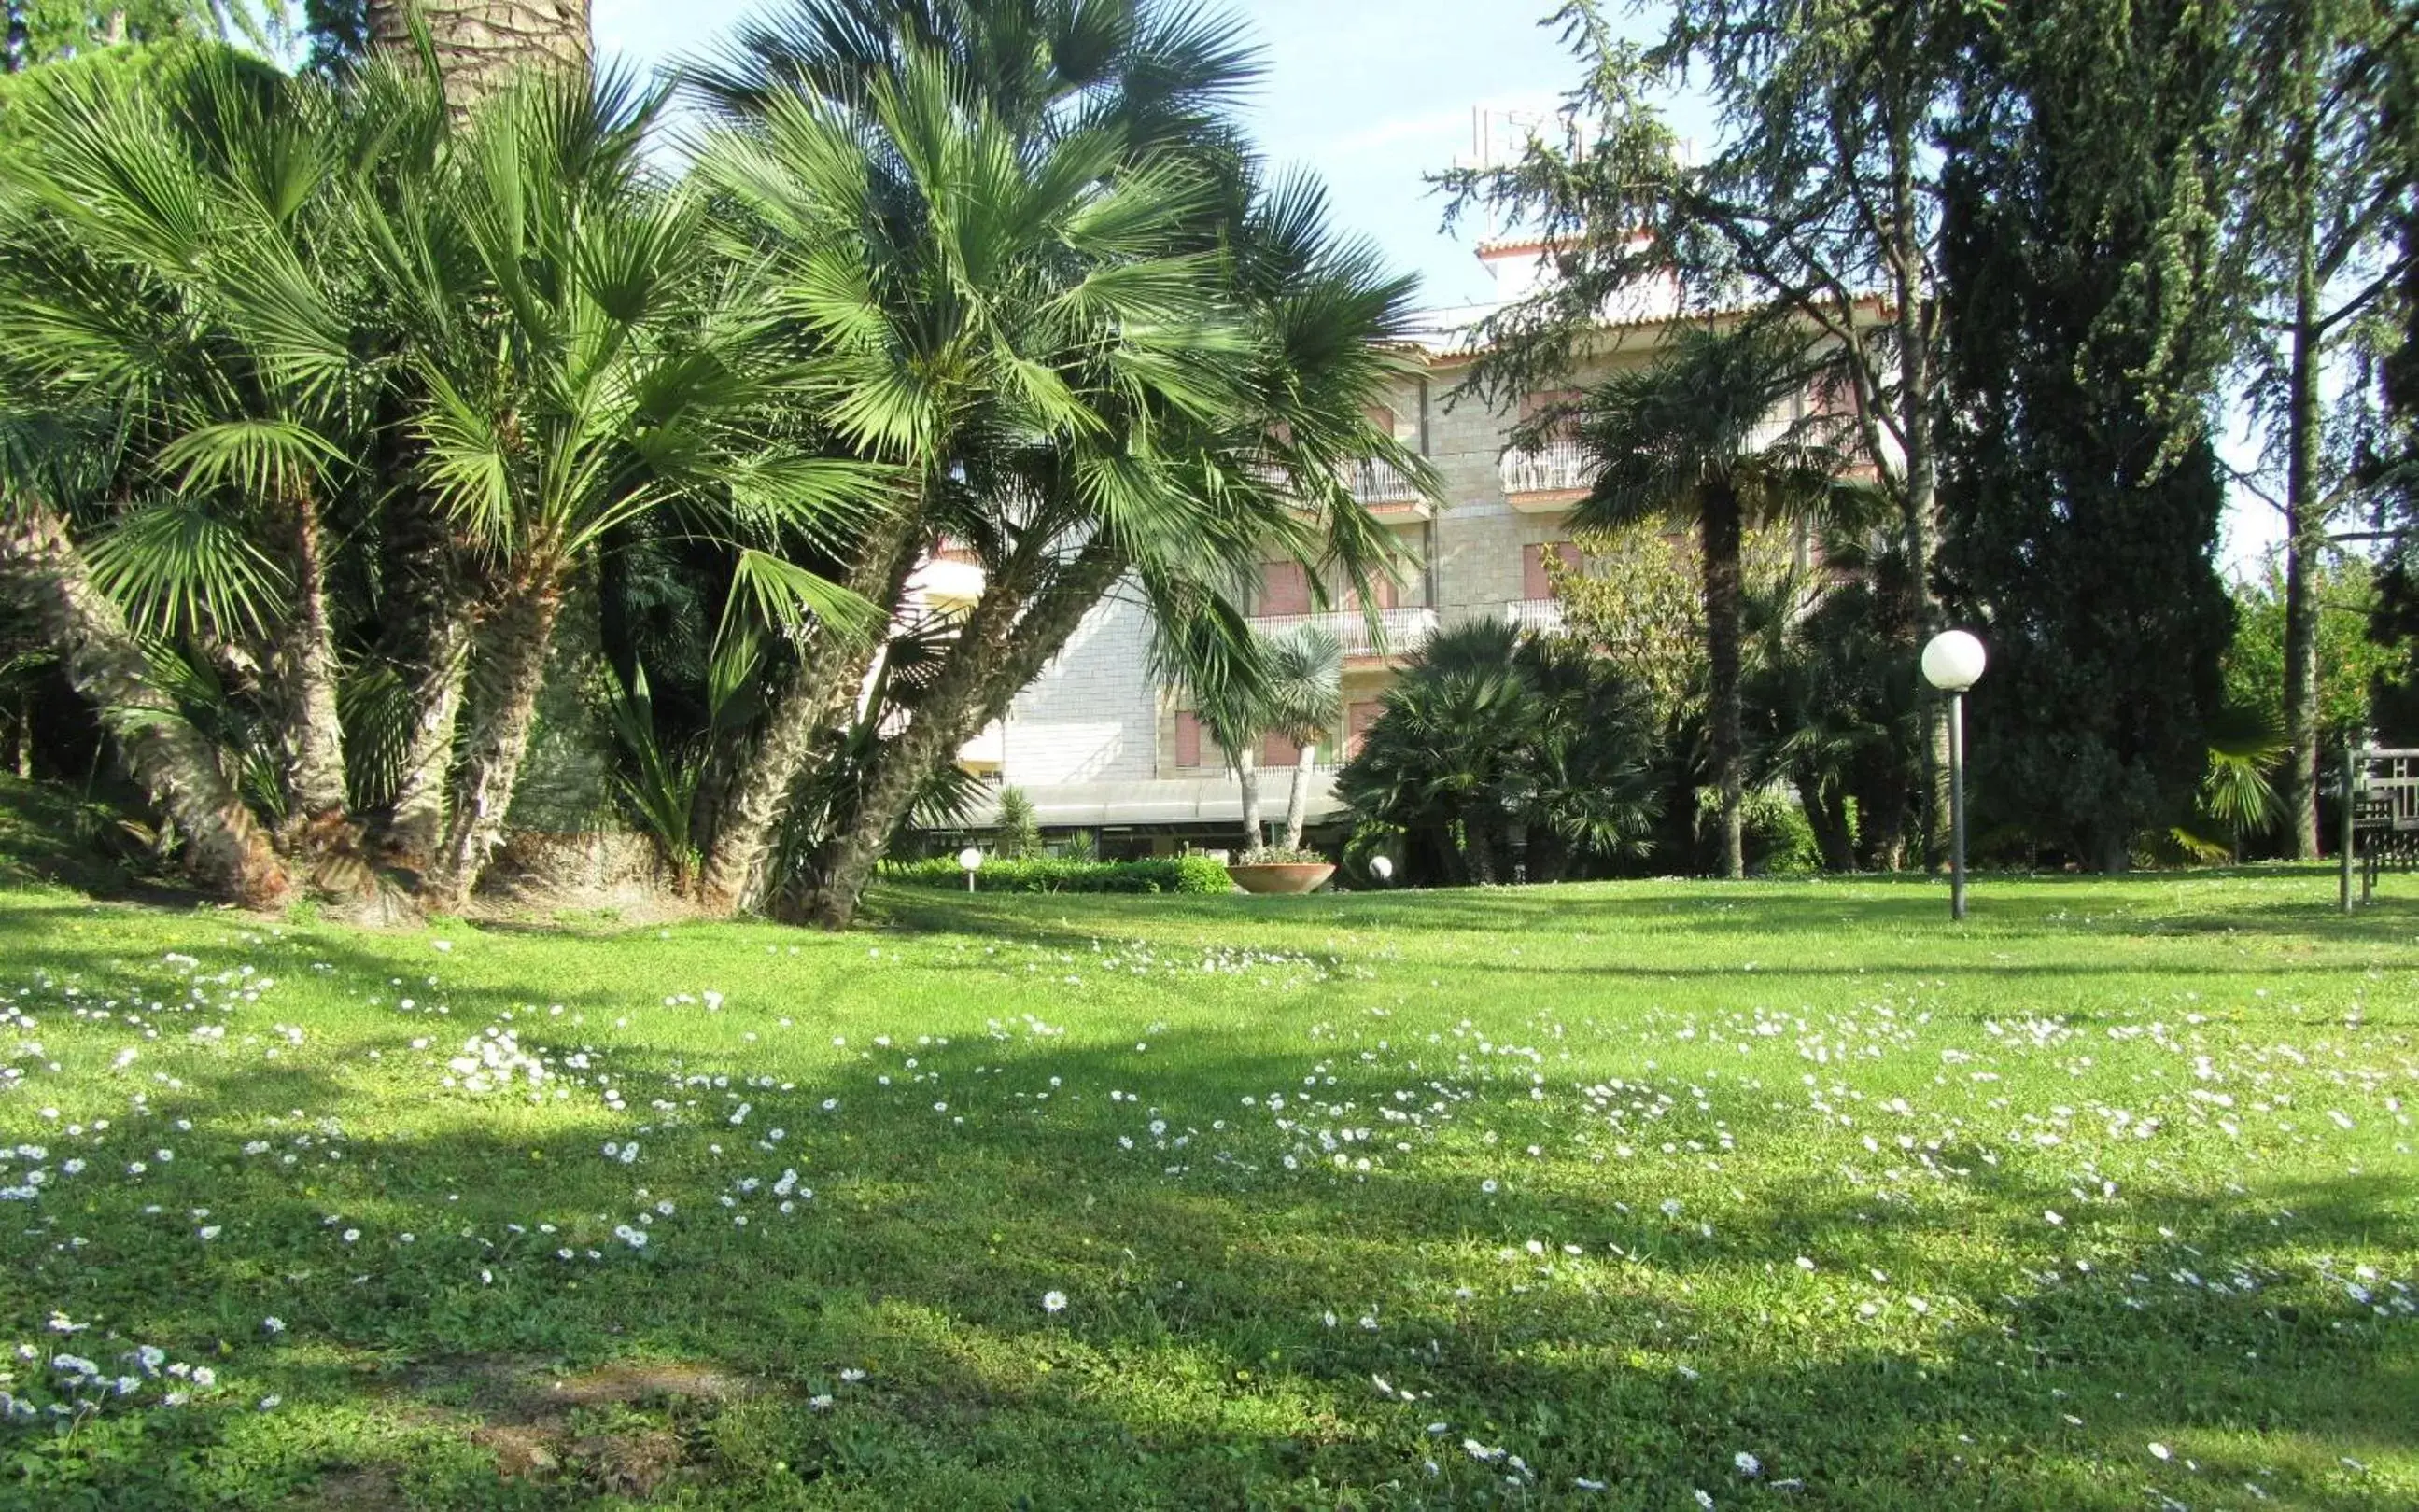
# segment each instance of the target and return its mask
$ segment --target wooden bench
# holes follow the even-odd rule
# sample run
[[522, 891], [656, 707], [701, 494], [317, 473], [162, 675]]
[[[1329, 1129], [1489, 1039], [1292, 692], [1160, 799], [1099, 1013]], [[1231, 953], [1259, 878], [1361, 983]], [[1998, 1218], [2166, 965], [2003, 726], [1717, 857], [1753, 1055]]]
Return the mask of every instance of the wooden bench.
[[2336, 789], [2344, 799], [2338, 898], [2345, 912], [2372, 898], [2380, 872], [2419, 870], [2419, 750], [2364, 748], [2346, 750]]

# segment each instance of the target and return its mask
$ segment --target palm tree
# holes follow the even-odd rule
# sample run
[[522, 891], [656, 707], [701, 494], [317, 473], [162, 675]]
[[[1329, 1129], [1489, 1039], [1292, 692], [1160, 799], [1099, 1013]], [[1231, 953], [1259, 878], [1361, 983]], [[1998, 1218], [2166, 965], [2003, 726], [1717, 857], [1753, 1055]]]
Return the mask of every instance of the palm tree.
[[518, 71], [534, 70], [585, 73], [592, 62], [590, 0], [364, 0], [362, 44], [406, 57], [416, 50], [415, 26], [423, 28], [449, 104], [465, 113], [507, 86]]
[[1154, 612], [1150, 666], [1155, 682], [1178, 690], [1238, 782], [1244, 853], [1265, 845], [1258, 782], [1257, 745], [1266, 727], [1263, 718], [1269, 675], [1265, 655], [1266, 638], [1252, 632], [1240, 604], [1245, 589], [1240, 581], [1172, 591]]
[[1687, 328], [1654, 365], [1619, 374], [1585, 394], [1579, 420], [1579, 439], [1595, 476], [1590, 494], [1572, 511], [1572, 525], [1579, 529], [1612, 529], [1658, 519], [1692, 526], [1697, 533], [1709, 658], [1708, 766], [1719, 798], [1721, 872], [1730, 878], [1745, 875], [1742, 815], [1746, 771], [1741, 699], [1744, 534], [1749, 527], [1816, 513], [1837, 494], [1843, 454], [1796, 427], [1776, 435], [1773, 416], [1805, 389], [1817, 370], [1803, 334], [1783, 327], [1749, 324], [1733, 329]]
[[[778, 48], [751, 39], [751, 69], [727, 70], [702, 86], [737, 114], [701, 160], [706, 179], [749, 211], [792, 298], [803, 362], [846, 445], [903, 476], [901, 510], [847, 554], [848, 585], [894, 609], [914, 564], [945, 538], [975, 553], [987, 582], [904, 728], [880, 742], [849, 821], [823, 853], [808, 911], [824, 924], [846, 924], [868, 875], [920, 791], [1055, 654], [1085, 616], [1121, 580], [1159, 603], [1273, 550], [1309, 561], [1332, 556], [1357, 583], [1379, 568], [1390, 544], [1333, 472], [1348, 455], [1402, 450], [1370, 431], [1357, 405], [1392, 369], [1366, 340], [1399, 328], [1408, 290], [1325, 236], [1317, 196], [1295, 185], [1262, 191], [1221, 138], [1188, 124], [1236, 75], [1219, 28], [1194, 29], [1183, 8], [1133, 0], [1084, 10], [1118, 19], [1104, 68], [1069, 71], [1058, 60], [1094, 55], [1035, 43], [1075, 7], [804, 5]], [[801, 647], [749, 765], [717, 819], [705, 890], [729, 907], [761, 894], [766, 844], [793, 787], [868, 667], [812, 641]]]
[[283, 807], [292, 840], [325, 846], [346, 830], [351, 811], [339, 695], [346, 607], [331, 596], [335, 537], [364, 520], [364, 497], [380, 486], [351, 461], [373, 451], [377, 396], [392, 358], [372, 346], [363, 312], [375, 302], [349, 245], [348, 176], [390, 164], [410, 139], [414, 112], [433, 127], [434, 96], [407, 88], [366, 87], [359, 95], [282, 76], [235, 53], [203, 51], [145, 90], [54, 87], [32, 104], [28, 129], [42, 148], [13, 164], [10, 180], [38, 212], [14, 239], [10, 275], [0, 282], [11, 359], [41, 384], [44, 404], [114, 413], [126, 432], [128, 476], [92, 552], [96, 578], [146, 632], [252, 646], [268, 673], [286, 764]]
[[1314, 627], [1304, 627], [1270, 640], [1263, 654], [1268, 672], [1262, 724], [1266, 732], [1278, 734], [1296, 743], [1299, 748], [1288, 796], [1284, 846], [1288, 850], [1300, 849], [1318, 742], [1336, 726], [1341, 704], [1342, 649], [1334, 637]]
[[[368, 244], [388, 286], [408, 293], [419, 481], [491, 585], [470, 668], [468, 729], [442, 837], [423, 881], [432, 902], [455, 907], [477, 881], [502, 833], [565, 590], [615, 529], [651, 511], [675, 509], [771, 530], [822, 527], [866, 504], [875, 479], [865, 467], [807, 456], [778, 423], [798, 402], [763, 338], [763, 288], [714, 252], [703, 196], [655, 184], [639, 154], [646, 127], [660, 102], [618, 75], [532, 77], [473, 111], [442, 182], [428, 195], [386, 206]], [[866, 605], [812, 574], [749, 549], [739, 554], [742, 583], [767, 603], [861, 625]]]
[[1337, 789], [1362, 822], [1398, 829], [1406, 835], [1410, 878], [1453, 882], [1508, 880], [1514, 827], [1525, 831], [1531, 878], [1560, 877], [1574, 863], [1600, 864], [1645, 851], [1659, 806], [1653, 773], [1655, 725], [1643, 692], [1587, 649], [1569, 641], [1527, 636], [1503, 621], [1477, 620], [1447, 629], [1424, 647], [1385, 697], [1379, 720], [1365, 733], [1362, 749], [1338, 775]]
[[108, 441], [106, 425], [72, 435], [15, 421], [0, 427], [0, 587], [26, 606], [44, 640], [57, 651], [71, 686], [104, 712], [125, 767], [186, 838], [189, 863], [199, 879], [230, 900], [256, 907], [274, 905], [290, 892], [293, 879], [218, 760], [218, 754], [184, 717], [113, 600], [97, 586], [65, 513], [53, 503], [66, 466]]

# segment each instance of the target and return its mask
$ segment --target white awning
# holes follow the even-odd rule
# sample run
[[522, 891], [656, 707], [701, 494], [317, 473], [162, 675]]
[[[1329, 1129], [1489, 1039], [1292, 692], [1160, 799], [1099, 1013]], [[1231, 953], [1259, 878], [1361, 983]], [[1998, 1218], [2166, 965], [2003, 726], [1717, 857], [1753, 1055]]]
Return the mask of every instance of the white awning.
[[[1038, 823], [1046, 828], [1104, 828], [1241, 822], [1240, 788], [1232, 777], [1219, 778], [1147, 780], [1061, 785], [1018, 785], [1035, 808]], [[1282, 819], [1292, 780], [1291, 769], [1267, 769], [1261, 772], [1261, 802], [1264, 819]], [[1305, 815], [1313, 823], [1343, 812], [1344, 804], [1333, 795], [1333, 769], [1315, 771]], [[971, 822], [987, 827], [998, 820], [995, 791], [976, 806]]]

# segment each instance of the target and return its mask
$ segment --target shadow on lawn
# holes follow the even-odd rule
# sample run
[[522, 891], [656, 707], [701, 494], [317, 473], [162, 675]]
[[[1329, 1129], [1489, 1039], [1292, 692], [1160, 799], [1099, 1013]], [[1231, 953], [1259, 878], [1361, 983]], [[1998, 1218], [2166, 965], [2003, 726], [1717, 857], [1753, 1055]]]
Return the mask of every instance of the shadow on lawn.
[[[1250, 1168], [1212, 1161], [1207, 1110], [1300, 1082], [1303, 1062], [1194, 1033], [1156, 1036], [1152, 1055], [1181, 1070], [1183, 1107], [1106, 1098], [1160, 1076], [1102, 1046], [971, 1041], [917, 1052], [948, 1095], [855, 1065], [789, 1093], [757, 1090], [751, 1128], [793, 1131], [770, 1153], [726, 1127], [710, 1084], [685, 1128], [650, 1131], [635, 1168], [601, 1155], [680, 1075], [747, 1073], [663, 1046], [606, 1057], [635, 1112], [581, 1128], [437, 1091], [400, 1132], [293, 1148], [365, 1094], [424, 1079], [399, 1019], [379, 1064], [232, 1065], [153, 1094], [148, 1130], [189, 1116], [173, 1168], [52, 1192], [39, 1227], [0, 1231], [7, 1314], [32, 1321], [56, 1308], [193, 1357], [229, 1340], [222, 1371], [288, 1416], [209, 1408], [146, 1433], [104, 1417], [81, 1441], [7, 1460], [31, 1504], [272, 1504], [290, 1494], [408, 1496], [428, 1505], [585, 1505], [609, 1489], [577, 1456], [500, 1481], [493, 1444], [468, 1436], [513, 1413], [493, 1382], [574, 1376], [620, 1361], [679, 1361], [747, 1384], [727, 1399], [644, 1392], [564, 1420], [563, 1434], [665, 1433], [679, 1445], [670, 1486], [731, 1504], [1132, 1505], [1483, 1504], [1510, 1497], [1503, 1472], [1460, 1451], [1464, 1436], [1522, 1455], [1544, 1477], [1518, 1504], [1556, 1500], [1579, 1474], [1614, 1482], [1611, 1504], [1684, 1505], [1698, 1486], [1748, 1501], [1778, 1497], [1729, 1470], [1738, 1449], [1763, 1457], [1764, 1479], [1803, 1478], [1806, 1505], [2133, 1507], [2196, 1476], [2145, 1457], [2153, 1439], [2200, 1460], [2199, 1485], [2250, 1481], [2303, 1505], [2376, 1505], [2337, 1458], [2391, 1459], [2419, 1450], [2411, 1321], [2380, 1321], [2339, 1291], [2297, 1285], [2306, 1253], [2358, 1253], [2409, 1225], [2411, 1193], [2381, 1176], [2266, 1184], [2235, 1202], [2147, 1184], [2054, 1236], [2040, 1211], [2075, 1205], [2057, 1179], [1990, 1168], [1912, 1211], [1843, 1194], [1810, 1200], [1788, 1146], [1801, 1124], [1750, 1101], [1719, 1108], [1742, 1151], [1776, 1164], [1706, 1237], [1656, 1210], [1657, 1167], [1572, 1168], [1487, 1198], [1446, 1151], [1356, 1178], [1277, 1168], [1282, 1140], [1234, 1134]], [[796, 1164], [817, 1195], [788, 1221], [750, 1193], [723, 1209], [729, 1180]], [[1462, 1130], [1539, 1117], [1509, 1077], [1458, 1107]], [[677, 1202], [641, 1253], [612, 1238], [639, 1186]], [[1115, 1148], [1156, 1112], [1197, 1139], [1185, 1153]], [[1375, 1074], [1319, 1095], [1377, 1100], [1394, 1081]], [[299, 1154], [293, 1168], [242, 1148], [263, 1136]], [[1847, 1322], [1859, 1294], [1890, 1305], [1871, 1325]], [[1713, 1129], [1690, 1109], [1667, 1125], [1681, 1138]], [[1056, 1319], [1037, 1305], [1054, 1289], [1073, 1299]], [[1819, 1256], [1826, 1281], [1802, 1279], [1796, 1256]], [[1371, 1378], [1428, 1397], [1381, 1399]], [[200, 1206], [224, 1232], [193, 1240]]]

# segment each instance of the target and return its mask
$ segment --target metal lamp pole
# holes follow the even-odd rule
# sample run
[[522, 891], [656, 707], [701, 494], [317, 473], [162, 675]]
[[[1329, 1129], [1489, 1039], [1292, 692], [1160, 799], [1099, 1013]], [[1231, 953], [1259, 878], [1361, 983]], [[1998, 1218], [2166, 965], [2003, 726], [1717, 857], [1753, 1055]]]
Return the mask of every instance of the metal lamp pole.
[[1966, 919], [1966, 828], [1964, 757], [1963, 697], [1986, 669], [1987, 658], [1981, 642], [1967, 631], [1949, 630], [1933, 638], [1922, 651], [1921, 669], [1928, 683], [1949, 695], [1949, 755], [1951, 845], [1951, 921]]
[[1962, 922], [1966, 918], [1966, 821], [1964, 762], [1963, 692], [1950, 693], [1949, 716], [1951, 836], [1951, 921]]

